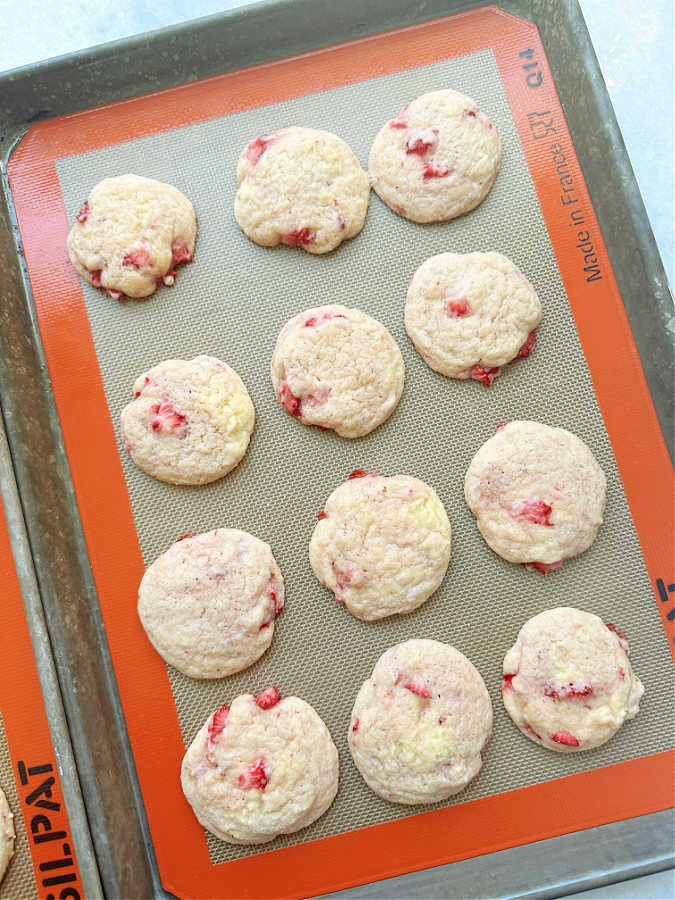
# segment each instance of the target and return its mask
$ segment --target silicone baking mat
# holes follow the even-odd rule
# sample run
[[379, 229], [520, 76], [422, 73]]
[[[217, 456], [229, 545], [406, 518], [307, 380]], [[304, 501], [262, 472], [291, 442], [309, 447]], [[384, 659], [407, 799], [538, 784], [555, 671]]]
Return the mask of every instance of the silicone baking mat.
[[[320, 892], [669, 806], [672, 666], [650, 579], [668, 585], [670, 520], [662, 492], [672, 475], [619, 296], [535, 28], [492, 7], [38, 125], [24, 139], [8, 168], [50, 372], [134, 755], [164, 886], [181, 896], [264, 896]], [[423, 227], [398, 218], [373, 195], [363, 234], [322, 259], [285, 248], [265, 250], [247, 241], [232, 218], [237, 154], [254, 135], [294, 123], [336, 131], [365, 163], [376, 130], [414, 96], [444, 85], [474, 96], [503, 136], [504, 163], [494, 188], [479, 209], [454, 222]], [[232, 847], [204, 835], [181, 794], [178, 775], [182, 753], [211, 710], [244, 691], [256, 691], [272, 683], [309, 701], [325, 719], [341, 754], [341, 791], [327, 814], [303, 832], [261, 847]], [[495, 729], [480, 776], [459, 797], [430, 811], [389, 805], [368, 791], [353, 767], [345, 744], [354, 695], [384, 649], [402, 639], [425, 636], [448, 641], [470, 656], [487, 682], [495, 709]], [[270, 651], [248, 671], [218, 683], [199, 684], [168, 669], [150, 647], [136, 618], [136, 590], [144, 567], [185, 531], [237, 526], [270, 541], [287, 583], [287, 604]], [[609, 478], [606, 520], [592, 549], [547, 579], [501, 561], [483, 543], [462, 498], [463, 476], [471, 456], [501, 420], [527, 417], [569, 428], [587, 441]], [[409, 616], [372, 624], [357, 622], [314, 579], [307, 560], [307, 541], [325, 499], [353, 468], [415, 474], [436, 487], [453, 524], [453, 561], [439, 593]], [[647, 687], [642, 710], [605, 748], [567, 757], [546, 752], [521, 737], [503, 711], [499, 695], [501, 660], [525, 619], [543, 609], [567, 603], [589, 609], [628, 630], [636, 670]], [[536, 350], [527, 361], [506, 369], [491, 388], [450, 381], [430, 371], [411, 348], [402, 325], [406, 284], [421, 261], [436, 252], [477, 250], [503, 251], [521, 267], [540, 293], [545, 313]], [[297, 424], [276, 404], [269, 381], [269, 361], [278, 331], [290, 315], [324, 301], [356, 306], [382, 320], [397, 340], [407, 362], [405, 393], [394, 417], [368, 437], [353, 443]], [[140, 473], [118, 449], [117, 420], [137, 375], [165, 357], [190, 358], [200, 352], [220, 356], [241, 373], [256, 406], [257, 426], [248, 454], [232, 475], [210, 486], [187, 488], [160, 484]], [[176, 286], [145, 302], [117, 304], [76, 280], [63, 250], [68, 224], [97, 180], [128, 171], [172, 182], [195, 203], [200, 227], [195, 264], [181, 269]]]
[[74, 900], [84, 897], [67, 814], [61, 790], [59, 772], [51, 740], [21, 596], [13, 561], [5, 519], [0, 503], [0, 581], [3, 587], [3, 614], [0, 632], [0, 784], [12, 810], [16, 835], [14, 856], [0, 885], [0, 900], [55, 900], [59, 898]]

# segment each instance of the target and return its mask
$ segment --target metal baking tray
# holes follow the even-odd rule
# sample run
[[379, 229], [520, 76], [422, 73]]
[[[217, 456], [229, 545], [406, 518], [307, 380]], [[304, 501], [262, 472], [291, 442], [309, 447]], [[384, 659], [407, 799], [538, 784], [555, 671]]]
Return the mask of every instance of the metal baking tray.
[[[6, 188], [0, 243], [7, 297], [2, 309], [0, 382], [10, 443], [77, 761], [106, 893], [112, 896], [162, 895], [98, 607], [90, 565], [78, 514], [12, 212], [12, 201]], [[405, 2], [371, 3], [365, 10], [356, 3], [280, 2], [265, 3], [14, 73], [0, 79], [2, 154], [8, 156], [31, 120], [67, 113], [253, 64], [425, 20], [482, 4], [430, 2], [411, 9]], [[665, 324], [673, 308], [665, 277], [578, 7], [573, 1], [556, 4], [526, 0], [498, 5], [537, 24], [627, 311], [665, 439], [672, 448], [672, 350]], [[668, 813], [657, 813], [593, 829], [593, 855], [583, 853], [584, 834], [556, 838], [399, 878], [369, 889], [385, 896], [446, 896], [452, 883], [452, 895], [515, 896], [537, 890], [542, 897], [665, 868], [671, 862], [672, 834]], [[609, 158], [616, 171], [612, 191], [602, 190]], [[589, 130], [589, 120], [605, 122], [603, 131]], [[646, 316], [644, 287], [653, 285]]]
[[0, 421], [0, 568], [3, 578], [3, 628], [0, 637], [0, 654], [7, 668], [2, 675], [2, 700], [0, 704], [0, 766], [2, 770], [2, 785], [13, 813], [16, 837], [13, 857], [0, 886], [0, 899], [31, 900], [67, 890], [67, 896], [93, 898], [101, 895], [100, 882], [49, 641], [4, 429]]

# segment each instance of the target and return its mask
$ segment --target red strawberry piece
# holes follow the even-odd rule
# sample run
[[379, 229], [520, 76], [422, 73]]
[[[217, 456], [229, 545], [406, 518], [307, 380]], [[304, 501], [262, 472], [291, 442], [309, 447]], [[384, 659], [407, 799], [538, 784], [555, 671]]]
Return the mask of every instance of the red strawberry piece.
[[193, 262], [194, 256], [192, 251], [185, 242], [177, 239], [172, 242], [172, 257], [170, 265], [172, 269], [177, 265], [184, 262], [189, 263]]
[[100, 287], [102, 286], [101, 279], [101, 275], [102, 269], [92, 270], [88, 273], [90, 274], [93, 286]]
[[508, 673], [503, 675], [502, 680], [502, 694], [508, 689], [513, 689], [512, 684], [513, 679], [518, 673]]
[[523, 726], [526, 732], [530, 734], [536, 738], [536, 739], [541, 740], [541, 736], [537, 733], [534, 730], [527, 722], [523, 722]]
[[418, 675], [416, 675], [403, 685], [404, 688], [424, 699], [429, 699], [431, 695], [428, 684], [425, 679]]
[[627, 636], [624, 631], [618, 628], [612, 623], [606, 623], [606, 627], [615, 634], [620, 645], [624, 652], [629, 656], [629, 645], [628, 641]]
[[146, 268], [151, 268], [154, 264], [154, 259], [150, 254], [146, 248], [141, 246], [133, 249], [124, 255], [122, 262], [123, 266], [128, 267], [132, 267], [138, 270]]
[[438, 724], [441, 725], [446, 721], [446, 716], [440, 716], [438, 720]]
[[151, 379], [147, 376], [145, 376], [144, 379], [144, 383], [140, 390], [135, 392], [135, 398], [138, 398], [141, 394], [144, 389], [150, 384]]
[[513, 503], [510, 513], [513, 518], [529, 521], [534, 524], [541, 525], [548, 527], [554, 527], [554, 523], [549, 520], [552, 513], [552, 505], [541, 499], [533, 499], [531, 500], [520, 500]]
[[208, 748], [212, 750], [216, 742], [225, 727], [230, 708], [224, 704], [220, 709], [215, 712], [212, 716], [208, 726]]
[[360, 722], [359, 718], [355, 718], [351, 729], [353, 733], [357, 732], [359, 728]]
[[317, 519], [320, 520], [327, 518], [327, 514], [325, 510], [321, 510], [317, 515]]
[[624, 641], [627, 641], [627, 636], [625, 632], [617, 627], [612, 623], [605, 623], [607, 628], [611, 631], [616, 634], [618, 638]]
[[283, 609], [283, 600], [279, 597], [276, 582], [274, 575], [270, 575], [269, 595], [273, 604], [274, 618], [275, 619], [279, 617]]
[[361, 469], [357, 469], [352, 471], [348, 477], [348, 480], [371, 476], [377, 473], [370, 473], [365, 470]]
[[468, 302], [464, 299], [457, 300], [448, 300], [444, 306], [446, 313], [452, 317], [464, 317], [471, 314], [471, 308]]
[[260, 693], [255, 699], [255, 702], [261, 709], [266, 710], [271, 708], [277, 704], [281, 700], [281, 696], [276, 686], [273, 685]]
[[336, 318], [346, 318], [343, 314], [325, 313], [320, 317], [312, 316], [305, 321], [305, 327], [315, 327], [321, 322], [327, 321]]
[[464, 109], [462, 114], [466, 117], [471, 118], [476, 118], [477, 116], [476, 112], [472, 110], [468, 109]]
[[281, 242], [291, 247], [295, 247], [311, 243], [314, 239], [313, 233], [307, 226], [297, 228], [291, 232], [281, 237]]
[[450, 170], [447, 166], [430, 161], [424, 164], [423, 169], [423, 180], [425, 183], [434, 178], [442, 178], [446, 177], [450, 174]]
[[411, 135], [405, 143], [405, 150], [407, 154], [415, 154], [422, 157], [435, 148], [438, 142], [438, 131], [435, 129], [425, 129], [424, 131]]
[[589, 685], [576, 686], [573, 682], [556, 689], [548, 685], [545, 686], [543, 691], [545, 695], [555, 700], [565, 700], [577, 698], [583, 698], [593, 694], [593, 687]]
[[556, 570], [562, 568], [562, 560], [552, 563], [544, 563], [535, 561], [526, 563], [522, 563], [528, 571], [537, 571], [544, 575], [547, 575]]
[[76, 217], [77, 223], [84, 224], [88, 218], [90, 211], [90, 207], [87, 199], [82, 205]]
[[301, 417], [301, 409], [302, 403], [301, 399], [294, 395], [290, 390], [285, 382], [283, 382], [280, 389], [280, 402], [284, 409], [293, 416], [299, 418]]
[[536, 330], [532, 330], [529, 334], [526, 340], [518, 352], [518, 353], [511, 362], [515, 362], [521, 359], [524, 359], [528, 357], [534, 348], [537, 340]]
[[406, 115], [409, 104], [406, 104], [403, 108], [399, 114], [396, 119], [392, 120], [388, 123], [390, 128], [397, 129], [402, 129], [408, 127], [408, 121]]
[[184, 437], [187, 431], [187, 418], [176, 410], [168, 400], [164, 399], [152, 405], [151, 410], [155, 415], [151, 422], [151, 427], [153, 431], [175, 431], [178, 437]]
[[481, 382], [486, 387], [490, 387], [497, 376], [501, 372], [501, 367], [485, 367], [478, 364], [473, 366], [470, 373], [470, 377], [474, 380]]
[[191, 538], [196, 536], [196, 532], [190, 531], [180, 535], [176, 540], [176, 542]]
[[247, 767], [247, 768], [238, 778], [238, 786], [243, 790], [257, 789], [263, 792], [269, 783], [269, 779], [266, 773], [263, 759], [257, 759]]
[[551, 735], [551, 739], [556, 742], [565, 746], [575, 747], [579, 747], [579, 740], [568, 731], [562, 730]]
[[625, 677], [625, 671], [623, 667], [619, 667], [618, 670], [619, 677], [623, 680]]
[[276, 135], [262, 134], [254, 139], [246, 148], [245, 155], [251, 164], [255, 165], [266, 150], [276, 139]]
[[505, 421], [498, 423], [495, 428], [495, 432], [500, 430], [510, 423], [511, 420], [505, 420]]

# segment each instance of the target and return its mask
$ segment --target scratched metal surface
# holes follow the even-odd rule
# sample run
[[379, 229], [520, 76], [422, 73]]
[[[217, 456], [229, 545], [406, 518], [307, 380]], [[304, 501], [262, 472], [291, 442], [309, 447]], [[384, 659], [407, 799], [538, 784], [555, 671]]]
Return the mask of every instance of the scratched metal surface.
[[6, 875], [0, 884], [0, 900], [32, 900], [38, 896], [33, 865], [12, 765], [1, 715], [0, 716], [0, 786], [4, 792], [14, 817], [14, 824], [16, 835], [14, 855], [8, 867]]
[[[256, 408], [257, 426], [246, 460], [226, 479], [197, 489], [159, 484], [143, 474], [121, 453], [138, 534], [146, 563], [150, 563], [182, 533], [224, 526], [242, 527], [271, 543], [286, 580], [287, 606], [270, 650], [254, 667], [221, 682], [201, 684], [168, 669], [184, 739], [187, 745], [212, 710], [237, 695], [276, 683], [283, 694], [304, 696], [325, 719], [341, 754], [341, 785], [336, 802], [325, 816], [300, 833], [260, 847], [233, 847], [208, 836], [211, 860], [220, 862], [412, 814], [429, 807], [408, 808], [391, 805], [369, 792], [353, 766], [346, 745], [346, 730], [357, 689], [385, 648], [410, 637], [431, 637], [451, 642], [470, 657], [486, 680], [495, 710], [495, 730], [481, 774], [453, 804], [666, 749], [672, 742], [669, 693], [673, 670], [633, 525], [541, 213], [492, 53], [483, 52], [163, 133], [59, 161], [58, 172], [70, 221], [96, 181], [127, 170], [174, 183], [194, 201], [201, 226], [195, 264], [181, 270], [176, 286], [143, 303], [116, 304], [85, 284], [84, 292], [112, 419], [116, 424], [137, 375], [162, 359], [210, 353], [230, 363], [244, 379]], [[236, 159], [242, 147], [256, 134], [296, 122], [334, 131], [348, 141], [364, 166], [375, 131], [411, 98], [443, 84], [472, 95], [500, 129], [504, 145], [504, 166], [488, 199], [477, 210], [453, 222], [422, 227], [393, 215], [374, 194], [363, 234], [323, 259], [285, 248], [266, 251], [243, 237], [232, 218]], [[547, 579], [501, 561], [486, 548], [462, 499], [463, 475], [472, 456], [500, 420], [529, 417], [573, 430], [589, 444], [609, 478], [606, 521], [593, 548]], [[453, 558], [442, 588], [411, 615], [371, 624], [355, 621], [312, 577], [306, 549], [316, 515], [331, 490], [355, 467], [390, 473], [407, 471], [435, 486], [453, 523]], [[647, 687], [642, 712], [605, 746], [587, 753], [564, 756], [544, 751], [519, 735], [503, 710], [499, 689], [502, 657], [526, 619], [545, 608], [572, 604], [592, 611], [628, 630], [635, 667]], [[424, 258], [444, 250], [465, 251], [497, 249], [513, 258], [537, 288], [545, 310], [537, 348], [528, 361], [508, 368], [488, 392], [475, 382], [457, 383], [430, 371], [408, 343], [402, 322], [407, 281]], [[269, 380], [269, 360], [279, 328], [294, 313], [323, 301], [357, 306], [384, 322], [400, 345], [406, 362], [406, 384], [400, 407], [388, 423], [356, 443], [297, 424], [276, 404]]]

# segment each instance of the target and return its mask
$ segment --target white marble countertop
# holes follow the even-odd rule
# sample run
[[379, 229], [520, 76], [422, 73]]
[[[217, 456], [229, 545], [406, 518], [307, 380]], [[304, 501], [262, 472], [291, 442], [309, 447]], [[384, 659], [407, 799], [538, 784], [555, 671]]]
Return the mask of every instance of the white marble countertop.
[[[670, 282], [674, 285], [673, 190], [673, 89], [674, 83], [673, 26], [673, 0], [579, 0], [590, 33]], [[0, 18], [4, 31], [0, 59], [0, 72], [146, 31], [245, 5], [250, 0], [22, 0], [0, 0]], [[574, 898], [613, 900], [669, 900], [675, 896], [673, 870], [574, 895]]]

